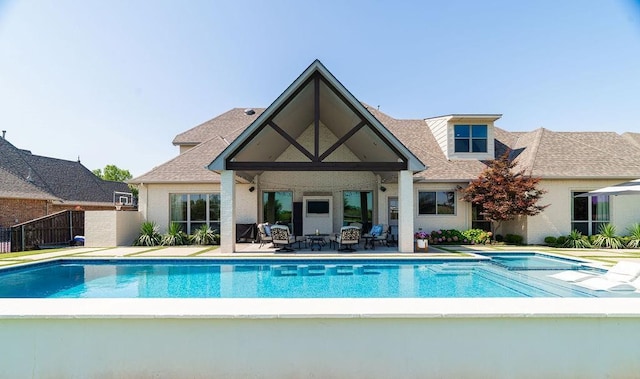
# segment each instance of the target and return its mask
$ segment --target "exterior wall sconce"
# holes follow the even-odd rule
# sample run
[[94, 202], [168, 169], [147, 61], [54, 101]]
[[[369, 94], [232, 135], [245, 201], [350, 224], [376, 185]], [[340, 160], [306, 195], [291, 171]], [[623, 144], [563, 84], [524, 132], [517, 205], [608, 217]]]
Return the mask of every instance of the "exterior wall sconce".
[[380, 186], [380, 191], [385, 192], [387, 190], [386, 187], [382, 186]]
[[250, 192], [254, 192], [255, 188], [254, 186], [251, 186], [249, 189]]

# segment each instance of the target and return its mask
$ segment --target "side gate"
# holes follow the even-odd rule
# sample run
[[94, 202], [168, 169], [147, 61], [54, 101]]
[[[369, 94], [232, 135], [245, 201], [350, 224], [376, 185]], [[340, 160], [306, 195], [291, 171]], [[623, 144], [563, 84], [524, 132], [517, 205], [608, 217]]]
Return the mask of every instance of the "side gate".
[[9, 251], [13, 252], [58, 247], [70, 246], [76, 235], [84, 235], [84, 211], [69, 210], [63, 211], [10, 227], [10, 246]]

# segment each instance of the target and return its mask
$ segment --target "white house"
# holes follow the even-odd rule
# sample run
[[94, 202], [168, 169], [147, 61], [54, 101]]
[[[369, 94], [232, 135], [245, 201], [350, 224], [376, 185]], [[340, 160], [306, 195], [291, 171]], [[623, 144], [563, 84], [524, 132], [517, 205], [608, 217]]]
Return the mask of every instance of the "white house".
[[413, 120], [395, 119], [358, 101], [317, 59], [266, 109], [234, 109], [176, 136], [173, 142], [181, 151], [177, 157], [130, 181], [139, 186], [139, 210], [145, 220], [154, 221], [165, 231], [170, 222], [180, 222], [188, 233], [205, 223], [221, 231], [221, 251], [234, 252], [236, 225], [276, 221], [290, 225], [297, 236], [317, 229], [333, 234], [348, 222], [391, 225], [400, 252], [413, 251], [413, 235], [416, 230], [459, 229], [488, 226], [470, 204], [460, 200], [460, 191], [486, 168], [486, 162], [510, 150], [519, 168], [542, 179], [540, 187], [548, 190], [540, 204], [551, 204], [540, 215], [521, 218], [505, 225], [502, 232], [522, 235], [527, 243], [541, 243], [545, 236], [567, 234], [574, 228], [593, 235], [600, 224], [610, 222], [621, 230], [640, 220], [640, 196], [613, 197], [574, 197], [580, 193], [640, 177], [640, 133], [555, 132], [542, 128], [529, 132], [509, 132], [496, 126], [500, 114], [457, 114]]

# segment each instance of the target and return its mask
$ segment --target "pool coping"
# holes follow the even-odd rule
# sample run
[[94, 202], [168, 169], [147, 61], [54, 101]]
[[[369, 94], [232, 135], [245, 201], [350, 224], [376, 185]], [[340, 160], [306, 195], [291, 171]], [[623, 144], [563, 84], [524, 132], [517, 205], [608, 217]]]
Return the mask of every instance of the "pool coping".
[[485, 298], [373, 299], [332, 298], [327, 299], [163, 299], [94, 298], [90, 299], [0, 299], [0, 319], [90, 319], [94, 318], [179, 319], [305, 319], [328, 318], [358, 319], [431, 318], [568, 318], [576, 317], [617, 318], [640, 317], [640, 298]]

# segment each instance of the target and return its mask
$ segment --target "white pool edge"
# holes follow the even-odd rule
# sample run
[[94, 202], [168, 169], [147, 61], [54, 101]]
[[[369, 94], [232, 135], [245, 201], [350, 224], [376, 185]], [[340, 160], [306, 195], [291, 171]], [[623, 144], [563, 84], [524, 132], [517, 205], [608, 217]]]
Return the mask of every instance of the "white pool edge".
[[95, 299], [0, 299], [0, 319], [57, 318], [172, 318], [226, 318], [230, 319], [309, 318], [461, 318], [542, 317], [554, 318], [561, 317], [640, 317], [640, 298], [440, 298], [418, 299], [413, 298], [389, 299], [354, 299], [350, 298], [316, 299], [153, 299], [146, 298], [124, 299], [117, 298]]

